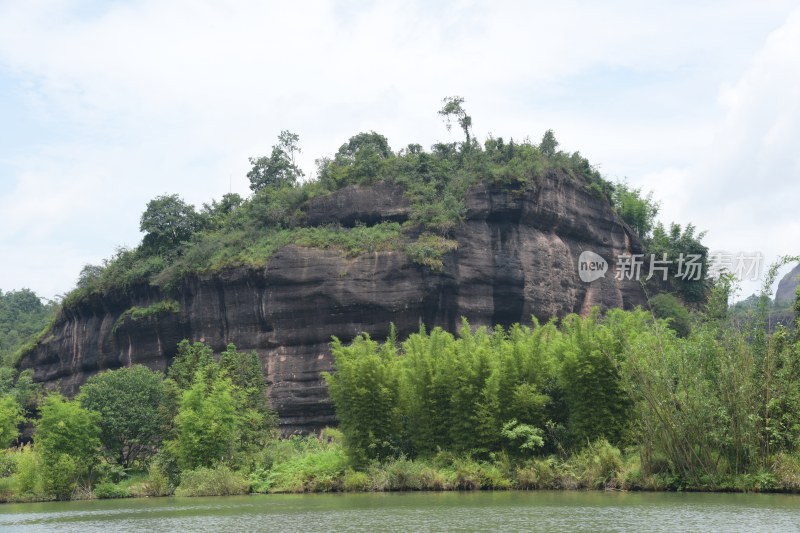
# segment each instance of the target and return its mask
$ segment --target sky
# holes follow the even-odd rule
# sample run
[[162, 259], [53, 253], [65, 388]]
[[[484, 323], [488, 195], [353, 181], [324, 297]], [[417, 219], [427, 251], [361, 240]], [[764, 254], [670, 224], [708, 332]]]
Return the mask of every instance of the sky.
[[[766, 264], [783, 254], [800, 253], [800, 2], [783, 0], [638, 2], [393, 1], [213, 2], [194, 0], [0, 1], [0, 290], [29, 288], [50, 299], [71, 290], [83, 265], [98, 264], [120, 246], [134, 247], [140, 240], [139, 217], [149, 199], [174, 192], [198, 206], [231, 191], [248, 194], [248, 157], [267, 154], [282, 129], [300, 134], [301, 168], [313, 176], [315, 159], [332, 153], [354, 133], [374, 130], [387, 136], [392, 147], [459, 140], [459, 131], [447, 131], [437, 113], [443, 96], [463, 95], [477, 135], [536, 140], [553, 128], [563, 150], [580, 151], [611, 181], [625, 179], [661, 200], [661, 221], [690, 222], [707, 233], [704, 243], [713, 250], [762, 253]], [[759, 283], [745, 280], [742, 294], [754, 292]]]

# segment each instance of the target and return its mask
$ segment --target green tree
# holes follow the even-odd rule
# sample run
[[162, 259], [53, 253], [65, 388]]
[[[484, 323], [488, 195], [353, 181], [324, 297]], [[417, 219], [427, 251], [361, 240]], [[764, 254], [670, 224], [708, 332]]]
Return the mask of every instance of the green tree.
[[616, 212], [642, 239], [648, 239], [655, 224], [655, 218], [659, 212], [660, 204], [654, 201], [652, 191], [643, 197], [641, 189], [633, 188], [624, 182], [618, 182], [613, 189], [612, 198]]
[[33, 411], [40, 395], [41, 389], [41, 385], [33, 382], [33, 370], [29, 368], [19, 373], [16, 369], [8, 367], [0, 367], [0, 396], [11, 395], [24, 411]]
[[24, 419], [21, 407], [13, 397], [8, 395], [0, 397], [0, 448], [4, 448], [12, 444], [16, 439], [19, 433], [18, 426]]
[[541, 141], [539, 145], [539, 149], [542, 154], [549, 158], [553, 158], [557, 153], [557, 148], [559, 144], [552, 129], [548, 129], [544, 134]]
[[380, 177], [382, 171], [386, 164], [393, 156], [387, 137], [372, 131], [360, 133], [352, 137], [340, 147], [333, 159], [324, 159], [319, 161], [319, 179], [328, 189], [335, 190], [346, 185], [371, 183]]
[[443, 106], [437, 113], [443, 117], [448, 131], [451, 130], [453, 120], [457, 123], [464, 133], [465, 137], [465, 146], [469, 147], [472, 143], [471, 129], [472, 127], [472, 117], [467, 114], [463, 106], [465, 99], [459, 96], [453, 96], [443, 98]]
[[332, 344], [332, 352], [335, 363], [335, 373], [325, 373], [324, 377], [328, 385], [330, 395], [336, 406], [340, 426], [345, 437], [345, 445], [351, 458], [357, 463], [364, 463], [369, 460], [385, 458], [396, 454], [398, 450], [398, 380], [394, 343], [386, 343], [380, 346], [365, 334], [357, 337], [348, 347], [335, 338]]
[[68, 401], [59, 394], [51, 394], [44, 400], [40, 409], [40, 418], [35, 424], [34, 444], [42, 463], [42, 475], [45, 491], [58, 499], [68, 499], [79, 482], [92, 472], [99, 459], [100, 440], [99, 413], [82, 408], [77, 401]]
[[[662, 272], [654, 272], [652, 278], [648, 282], [654, 290], [679, 294], [684, 301], [691, 302], [702, 302], [706, 300], [710, 286], [707, 279], [708, 263], [708, 248], [701, 244], [706, 232], [697, 233], [695, 228], [692, 224], [688, 224], [684, 227], [675, 223], [671, 224], [668, 230], [659, 222], [653, 229], [652, 236], [647, 244], [647, 253], [653, 255], [656, 260], [668, 260], [666, 282]], [[689, 266], [692, 262], [698, 264], [699, 268], [696, 272], [692, 272]]]
[[104, 266], [89, 264], [85, 264], [81, 270], [76, 284], [79, 289], [90, 289], [96, 285], [100, 280], [104, 270]]
[[450, 444], [449, 433], [443, 429], [449, 427], [452, 418], [451, 401], [456, 386], [454, 369], [456, 356], [455, 340], [451, 334], [439, 328], [434, 328], [428, 335], [423, 330], [410, 336], [402, 345], [403, 352], [399, 399], [410, 445], [410, 452], [421, 455], [432, 455], [439, 449], [446, 449]]
[[295, 163], [295, 153], [301, 152], [298, 146], [299, 136], [284, 129], [279, 135], [278, 144], [273, 146], [270, 156], [264, 156], [256, 158], [248, 158], [253, 168], [246, 174], [250, 182], [250, 189], [256, 192], [267, 187], [274, 188], [291, 187], [296, 185], [299, 178], [303, 178], [304, 174]]
[[800, 286], [797, 286], [795, 293], [794, 311], [795, 323], [795, 328], [796, 334], [800, 336]]
[[41, 332], [48, 324], [54, 315], [57, 305], [53, 302], [44, 303], [36, 293], [28, 289], [22, 289], [15, 291], [4, 292], [0, 289], [0, 364], [12, 365], [19, 349], [33, 336]]
[[270, 407], [267, 392], [267, 384], [258, 355], [254, 352], [247, 353], [238, 351], [234, 344], [229, 344], [225, 352], [220, 353], [219, 364], [220, 369], [231, 381], [234, 387], [234, 393], [241, 407], [240, 413], [242, 417], [242, 428], [240, 432], [240, 449], [246, 449], [263, 448], [272, 437], [272, 432], [277, 424], [277, 416]]
[[185, 390], [191, 387], [199, 370], [205, 370], [214, 363], [212, 349], [208, 346], [199, 342], [193, 344], [184, 338], [177, 346], [177, 352], [167, 372], [167, 377], [174, 381], [180, 389]]
[[299, 147], [299, 135], [286, 130], [280, 132], [278, 139], [279, 141], [278, 145], [284, 152], [288, 154], [292, 165], [295, 166], [295, 153], [299, 153], [302, 151]]
[[234, 212], [242, 206], [244, 200], [238, 193], [227, 193], [218, 201], [213, 199], [210, 203], [204, 203], [200, 215], [204, 228], [215, 229], [224, 228], [228, 223]]
[[136, 365], [132, 367], [104, 372], [90, 378], [81, 388], [79, 399], [82, 407], [100, 413], [101, 442], [108, 457], [127, 469], [136, 461], [144, 461], [155, 452], [161, 440], [161, 435], [165, 422], [161, 407], [165, 394], [165, 390], [162, 375], [141, 365]]
[[140, 218], [140, 229], [145, 235], [142, 245], [149, 253], [159, 254], [175, 251], [180, 244], [188, 240], [199, 227], [199, 219], [194, 207], [184, 202], [177, 194], [159, 196], [148, 202], [146, 209]]
[[192, 387], [182, 393], [178, 414], [175, 421], [177, 431], [175, 439], [168, 444], [177, 459], [179, 465], [184, 471], [199, 467], [209, 467], [220, 462], [230, 462], [234, 457], [242, 420], [240, 413], [241, 406], [236, 397], [234, 387], [229, 378], [223, 375], [219, 375], [210, 380], [203, 368], [197, 371]]
[[63, 454], [69, 455], [76, 459], [78, 463], [88, 468], [96, 463], [100, 446], [100, 414], [81, 407], [77, 401], [69, 401], [59, 394], [51, 394], [45, 398], [40, 409], [40, 417], [35, 425], [36, 429], [34, 439], [37, 448], [45, 460], [55, 459], [58, 455]]
[[643, 319], [641, 315], [627, 315], [616, 310], [609, 313], [604, 324], [600, 322], [598, 309], [585, 319], [574, 315], [566, 317], [562, 323], [563, 336], [556, 349], [561, 363], [561, 380], [568, 411], [568, 428], [573, 444], [578, 447], [602, 437], [606, 438], [611, 442], [620, 442], [630, 421], [631, 403], [621, 376], [621, 367], [624, 360], [620, 339], [626, 339], [642, 327], [626, 323], [629, 319], [636, 324]]
[[240, 390], [246, 407], [256, 409], [266, 413], [269, 409], [267, 393], [267, 385], [258, 355], [254, 352], [239, 352], [234, 344], [228, 344], [225, 351], [220, 354], [219, 363], [220, 368], [231, 380], [233, 385]]
[[533, 426], [526, 424], [520, 424], [517, 420], [514, 419], [504, 424], [501, 432], [504, 438], [508, 440], [523, 454], [530, 454], [544, 445], [544, 441], [542, 437], [542, 430]]

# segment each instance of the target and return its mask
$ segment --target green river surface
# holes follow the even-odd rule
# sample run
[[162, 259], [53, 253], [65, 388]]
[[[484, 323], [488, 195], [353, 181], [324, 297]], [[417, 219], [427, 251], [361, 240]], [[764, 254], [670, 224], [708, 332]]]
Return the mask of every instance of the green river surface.
[[281, 531], [535, 531], [742, 531], [753, 532], [800, 531], [800, 495], [676, 493], [510, 491], [506, 492], [440, 492], [292, 495], [258, 495], [233, 497], [125, 499], [0, 505], [0, 531], [74, 531], [78, 532], [111, 531]]

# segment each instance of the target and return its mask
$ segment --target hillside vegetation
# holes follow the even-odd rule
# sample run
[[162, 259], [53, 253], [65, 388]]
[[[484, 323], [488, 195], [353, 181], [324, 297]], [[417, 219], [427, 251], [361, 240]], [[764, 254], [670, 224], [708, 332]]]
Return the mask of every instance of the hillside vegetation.
[[10, 365], [15, 359], [20, 349], [38, 334], [48, 327], [54, 316], [57, 306], [55, 302], [43, 303], [41, 298], [28, 288], [4, 293], [0, 290], [0, 365]]
[[[701, 253], [704, 262], [707, 253], [693, 227], [672, 225], [668, 230], [654, 221], [659, 207], [650, 197], [624, 183], [615, 185], [603, 178], [580, 153], [560, 151], [554, 134], [549, 129], [538, 143], [490, 137], [480, 144], [471, 131], [472, 120], [463, 107], [463, 98], [447, 98], [440, 112], [448, 124], [458, 125], [464, 133], [464, 142], [436, 143], [428, 150], [415, 143], [394, 152], [385, 136], [375, 132], [358, 133], [343, 144], [333, 156], [318, 159], [316, 176], [308, 180], [294, 162], [299, 149], [299, 136], [284, 130], [268, 156], [252, 158], [249, 178], [253, 195], [228, 194], [197, 209], [175, 195], [160, 196], [149, 202], [141, 218], [142, 244], [132, 249], [121, 248], [101, 265], [86, 265], [75, 288], [63, 302], [67, 308], [93, 296], [127, 294], [133, 287], [149, 284], [174, 292], [187, 276], [211, 273], [229, 267], [263, 267], [275, 252], [290, 243], [305, 247], [334, 248], [351, 257], [372, 251], [399, 250], [421, 265], [436, 271], [442, 268], [442, 256], [457, 247], [452, 233], [464, 217], [466, 191], [480, 181], [492, 182], [518, 192], [532, 186], [546, 171], [556, 169], [575, 179], [600, 200], [614, 203], [620, 215], [655, 251], [677, 257], [678, 252]], [[302, 206], [309, 200], [351, 186], [368, 186], [383, 180], [400, 186], [410, 203], [410, 218], [402, 224], [391, 222], [345, 227], [336, 225], [308, 226], [303, 219]], [[705, 284], [670, 280], [670, 285], [657, 289], [680, 293], [688, 301], [702, 301], [708, 288]]]

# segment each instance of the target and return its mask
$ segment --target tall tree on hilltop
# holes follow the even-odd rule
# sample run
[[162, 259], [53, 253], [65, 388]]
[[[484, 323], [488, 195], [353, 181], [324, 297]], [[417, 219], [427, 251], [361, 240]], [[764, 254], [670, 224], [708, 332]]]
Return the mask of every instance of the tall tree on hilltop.
[[472, 122], [472, 117], [467, 114], [463, 106], [465, 99], [459, 96], [453, 96], [443, 98], [443, 106], [437, 113], [443, 117], [448, 131], [450, 131], [452, 126], [452, 121], [457, 122], [459, 126], [465, 134], [465, 146], [471, 146], [472, 138], [471, 134]]
[[253, 168], [246, 174], [250, 182], [250, 189], [256, 192], [267, 187], [280, 188], [286, 186], [295, 186], [299, 178], [304, 176], [303, 171], [296, 165], [295, 154], [300, 152], [298, 135], [287, 130], [282, 130], [278, 137], [278, 144], [273, 146], [270, 156], [264, 156], [256, 158], [248, 158]]

